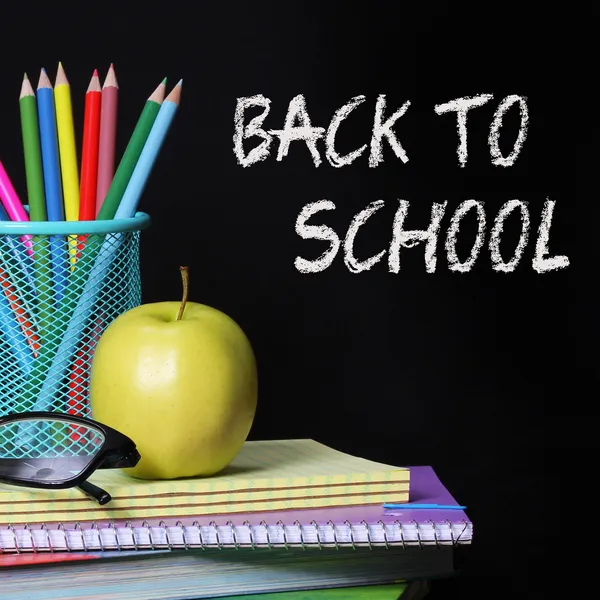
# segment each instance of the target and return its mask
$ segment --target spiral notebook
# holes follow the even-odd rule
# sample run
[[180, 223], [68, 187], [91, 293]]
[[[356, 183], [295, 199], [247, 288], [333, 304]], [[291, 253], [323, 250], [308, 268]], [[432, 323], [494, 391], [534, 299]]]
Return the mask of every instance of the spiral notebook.
[[387, 502], [407, 502], [409, 495], [410, 473], [408, 469], [374, 462], [338, 451], [312, 440], [247, 441], [238, 455], [224, 471], [212, 477], [162, 481], [137, 480], [117, 470], [96, 471], [89, 480], [111, 493], [113, 500], [103, 507], [93, 503], [77, 489], [51, 491], [0, 485], [0, 527], [5, 524], [101, 520], [167, 518], [199, 515], [227, 515], [265, 511], [364, 505]]
[[0, 552], [31, 551], [68, 551], [72, 552], [98, 550], [112, 551], [174, 549], [205, 549], [318, 548], [416, 548], [470, 544], [473, 533], [473, 526], [463, 509], [427, 509], [411, 508], [411, 504], [434, 504], [459, 506], [430, 466], [409, 467], [411, 483], [411, 497], [404, 510], [385, 511], [380, 503], [374, 505], [297, 510], [210, 515], [199, 513], [195, 516], [183, 515], [162, 519], [158, 518], [79, 520], [76, 515], [60, 523], [0, 523]]

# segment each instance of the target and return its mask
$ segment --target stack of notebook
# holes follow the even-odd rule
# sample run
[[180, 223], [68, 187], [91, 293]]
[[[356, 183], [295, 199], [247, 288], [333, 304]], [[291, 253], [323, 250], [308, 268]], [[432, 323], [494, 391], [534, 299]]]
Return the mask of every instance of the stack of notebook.
[[[346, 455], [307, 439], [276, 442], [249, 442], [228, 469], [217, 477], [165, 482], [136, 481], [119, 472], [96, 473], [91, 480], [111, 492], [114, 500], [104, 507], [97, 506], [76, 490], [49, 492], [4, 486], [0, 488], [0, 554], [3, 599], [19, 598], [19, 590], [27, 589], [32, 598], [85, 597], [167, 599], [176, 600], [360, 586], [385, 586], [401, 580], [420, 580], [453, 575], [456, 546], [471, 544], [472, 524], [430, 467], [398, 468]], [[392, 510], [384, 509], [384, 502], [400, 505]]]

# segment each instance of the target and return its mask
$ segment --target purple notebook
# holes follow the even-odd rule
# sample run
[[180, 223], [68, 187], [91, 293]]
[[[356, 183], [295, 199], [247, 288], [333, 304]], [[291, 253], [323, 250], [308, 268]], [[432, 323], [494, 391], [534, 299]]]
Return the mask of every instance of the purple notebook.
[[261, 512], [238, 514], [124, 521], [124, 520], [50, 524], [45, 527], [15, 527], [10, 530], [0, 530], [0, 550], [22, 549], [87, 550], [186, 548], [211, 548], [232, 547], [238, 549], [252, 547], [325, 546], [451, 545], [472, 543], [473, 526], [463, 509], [411, 509], [411, 504], [437, 504], [459, 506], [430, 466], [410, 467], [411, 475], [410, 502], [400, 509], [387, 510], [381, 505]]

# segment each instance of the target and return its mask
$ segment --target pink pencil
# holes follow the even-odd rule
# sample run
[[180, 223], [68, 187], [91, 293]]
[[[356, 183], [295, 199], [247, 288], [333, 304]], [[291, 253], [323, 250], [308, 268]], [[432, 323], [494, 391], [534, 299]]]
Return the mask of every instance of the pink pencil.
[[[12, 221], [30, 221], [29, 217], [22, 204], [3, 165], [0, 160], [0, 199], [8, 215]], [[32, 235], [27, 235], [22, 238], [27, 248], [29, 254], [33, 257], [32, 240]]]
[[102, 99], [100, 127], [96, 203], [96, 215], [98, 214], [112, 182], [114, 174], [117, 120], [118, 96], [119, 90], [113, 64], [111, 64], [102, 89]]

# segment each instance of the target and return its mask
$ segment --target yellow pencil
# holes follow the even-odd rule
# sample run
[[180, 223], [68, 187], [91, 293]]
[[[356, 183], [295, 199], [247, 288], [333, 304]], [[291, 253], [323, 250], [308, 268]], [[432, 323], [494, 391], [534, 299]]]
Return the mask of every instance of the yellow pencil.
[[[63, 190], [63, 196], [65, 212], [65, 220], [70, 221], [77, 221], [79, 216], [80, 193], [78, 168], [70, 86], [61, 62], [59, 62], [54, 89], [55, 105], [60, 162]], [[76, 262], [77, 246], [77, 239], [75, 235], [69, 238], [69, 250], [72, 266]]]

